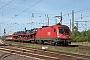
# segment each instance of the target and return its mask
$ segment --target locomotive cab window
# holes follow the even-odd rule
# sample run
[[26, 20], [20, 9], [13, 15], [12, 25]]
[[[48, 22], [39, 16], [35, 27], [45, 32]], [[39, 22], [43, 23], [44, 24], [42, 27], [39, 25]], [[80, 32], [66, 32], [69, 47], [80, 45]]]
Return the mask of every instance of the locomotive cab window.
[[59, 28], [59, 33], [64, 34], [68, 34], [68, 28]]

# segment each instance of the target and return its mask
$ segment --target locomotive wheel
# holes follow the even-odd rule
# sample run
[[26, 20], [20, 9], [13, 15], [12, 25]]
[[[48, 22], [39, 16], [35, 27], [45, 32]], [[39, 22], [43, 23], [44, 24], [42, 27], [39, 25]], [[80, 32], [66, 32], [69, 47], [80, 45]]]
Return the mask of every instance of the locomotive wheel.
[[36, 42], [34, 41], [29, 41], [33, 44]]
[[56, 41], [55, 45], [58, 46], [58, 43]]
[[44, 44], [44, 41], [42, 40], [38, 40], [37, 43], [40, 44]]

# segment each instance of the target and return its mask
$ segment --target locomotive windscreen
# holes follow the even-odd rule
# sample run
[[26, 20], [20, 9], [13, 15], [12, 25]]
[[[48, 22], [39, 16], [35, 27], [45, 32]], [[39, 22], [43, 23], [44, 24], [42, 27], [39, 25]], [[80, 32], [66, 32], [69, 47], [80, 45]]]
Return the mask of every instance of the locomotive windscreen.
[[68, 28], [59, 28], [59, 33], [62, 34], [68, 34]]

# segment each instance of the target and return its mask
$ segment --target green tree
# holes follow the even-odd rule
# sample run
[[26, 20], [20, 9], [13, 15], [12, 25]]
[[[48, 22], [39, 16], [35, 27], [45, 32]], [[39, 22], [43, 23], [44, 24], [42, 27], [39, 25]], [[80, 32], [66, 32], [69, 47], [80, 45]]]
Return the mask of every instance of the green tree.
[[74, 34], [71, 34], [71, 37], [75, 43], [77, 40], [78, 40], [80, 35], [81, 35], [79, 31], [75, 30], [77, 31], [71, 32]]
[[86, 31], [78, 32], [80, 31], [74, 31], [72, 35], [72, 31], [71, 33], [71, 39], [75, 42], [90, 42], [90, 30]]
[[87, 41], [90, 42], [90, 31], [89, 29], [86, 33], [87, 37]]

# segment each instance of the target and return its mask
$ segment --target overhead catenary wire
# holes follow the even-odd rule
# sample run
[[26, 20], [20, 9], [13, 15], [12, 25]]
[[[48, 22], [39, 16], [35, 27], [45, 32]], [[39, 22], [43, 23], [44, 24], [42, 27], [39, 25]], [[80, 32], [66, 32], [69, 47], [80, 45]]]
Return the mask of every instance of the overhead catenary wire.
[[[88, 9], [90, 9], [90, 8], [86, 8], [86, 9], [84, 9], [77, 11], [75, 13], [83, 11], [87, 9]], [[33, 14], [40, 14], [44, 15], [46, 14], [40, 13], [34, 13], [34, 11]], [[62, 16], [68, 15], [73, 13], [68, 13]], [[58, 15], [56, 14], [47, 14], [50, 15]], [[32, 12], [26, 12], [28, 13], [32, 13]], [[18, 4], [19, 6], [22, 2], [19, 4]], [[16, 18], [17, 15], [19, 14], [15, 15]], [[15, 9], [14, 7], [13, 9]], [[24, 1], [25, 1], [26, 0], [24, 0]], [[20, 9], [20, 11], [21, 11], [21, 10]]]
[[[84, 9], [73, 12], [76, 13], [81, 12], [87, 10], [89, 10], [90, 8], [86, 8]], [[73, 13], [68, 13], [63, 15], [64, 16], [71, 14]]]
[[[90, 15], [88, 16], [84, 16], [81, 18], [85, 18], [90, 17]], [[77, 20], [82, 19], [79, 17], [77, 18], [74, 19]]]
[[[75, 13], [84, 12], [84, 13], [88, 10], [90, 10], [90, 8], [88, 7], [83, 9], [73, 12]], [[89, 15], [85, 16], [82, 16], [74, 19], [77, 20], [85, 18], [90, 17]], [[70, 14], [71, 15], [73, 13], [68, 13], [66, 14], [65, 14], [62, 16], [67, 16], [68, 14], [68, 18]], [[81, 13], [81, 15], [82, 15], [82, 14]], [[64, 18], [63, 17], [63, 19], [64, 19]]]
[[[85, 9], [77, 11], [75, 13], [85, 10]], [[72, 14], [70, 13], [66, 13], [68, 14], [64, 14], [67, 15]], [[43, 14], [41, 13], [33, 13], [36, 14]], [[15, 0], [13, 0], [8, 3], [8, 4], [12, 2], [13, 1]], [[86, 9], [90, 9], [90, 8], [86, 8]], [[19, 14], [15, 15], [16, 18], [17, 15]], [[75, 1], [74, 1], [72, 2], [77, 2]], [[52, 15], [50, 14], [49, 14], [47, 15]], [[19, 5], [22, 3], [18, 4]], [[45, 15], [44, 13], [43, 15]], [[7, 4], [6, 3], [6, 5], [7, 5]], [[31, 11], [31, 13], [32, 13], [32, 12]], [[54, 14], [53, 13], [53, 15], [54, 15]], [[63, 16], [64, 16], [64, 15], [63, 14]]]
[[34, 4], [23, 11], [19, 13], [9, 20], [7, 22], [11, 21], [13, 19], [21, 14], [25, 12], [29, 9], [41, 2], [43, 0], [40, 0]]
[[4, 5], [0, 8], [1, 9], [5, 7], [14, 1], [15, 0], [13, 0]]
[[[36, 14], [40, 14], [45, 15], [45, 13], [36, 13], [32, 12], [26, 12], [29, 13], [33, 14], [31, 13]], [[78, 1], [75, 0], [71, 2], [70, 3], [74, 3]], [[47, 14], [50, 15], [58, 15], [56, 14]], [[79, 1], [81, 0], [77, 0]], [[65, 5], [67, 5], [66, 3]], [[68, 3], [68, 4], [69, 4], [69, 3]]]
[[[18, 7], [24, 2], [26, 1], [24, 0], [22, 0], [19, 4], [15, 4], [16, 7], [13, 7], [7, 6], [7, 8], [14, 9], [15, 10], [22, 11], [24, 11], [16, 8]], [[32, 12], [28, 12], [26, 13], [30, 13]], [[12, 11], [8, 12], [9, 13]]]

